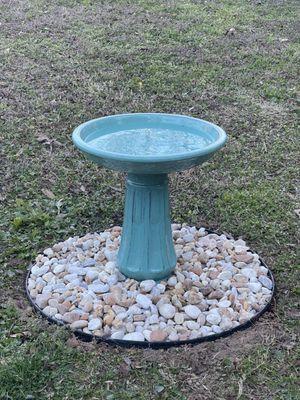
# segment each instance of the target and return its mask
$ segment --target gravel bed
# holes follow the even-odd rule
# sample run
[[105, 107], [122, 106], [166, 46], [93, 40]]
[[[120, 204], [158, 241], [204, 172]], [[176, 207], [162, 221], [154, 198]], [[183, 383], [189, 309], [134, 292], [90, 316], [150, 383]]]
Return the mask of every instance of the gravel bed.
[[272, 280], [268, 276], [268, 269], [259, 261], [259, 256], [251, 251], [243, 240], [228, 239], [225, 235], [209, 233], [203, 228], [190, 227], [185, 224], [172, 224], [172, 231], [177, 258], [177, 263], [174, 273], [168, 279], [158, 282], [147, 280], [141, 282], [125, 277], [117, 268], [116, 259], [121, 237], [122, 228], [117, 226], [100, 233], [93, 233], [80, 237], [72, 237], [49, 248], [37, 256], [27, 281], [27, 288], [32, 300], [45, 314], [53, 319], [68, 325], [71, 329], [100, 337], [131, 341], [166, 342], [190, 340], [221, 333], [245, 323], [262, 310], [271, 299], [273, 286]]

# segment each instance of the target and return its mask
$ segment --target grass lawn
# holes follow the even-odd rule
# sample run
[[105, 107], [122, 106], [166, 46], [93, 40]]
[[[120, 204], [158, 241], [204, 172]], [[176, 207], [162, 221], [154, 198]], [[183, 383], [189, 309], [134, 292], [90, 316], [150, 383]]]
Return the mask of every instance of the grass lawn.
[[[216, 1], [174, 0], [111, 0], [107, 1], [77, 0], [2, 0], [0, 4], [0, 172], [0, 400], [125, 400], [129, 399], [232, 400], [290, 400], [298, 398], [297, 371], [299, 352], [297, 345], [297, 320], [299, 316], [299, 277], [296, 258], [297, 228], [300, 207], [297, 203], [297, 139], [296, 94], [299, 48], [297, 41], [297, 1], [220, 0]], [[166, 350], [125, 349], [80, 342], [64, 329], [48, 323], [33, 312], [24, 294], [23, 282], [26, 269], [39, 251], [60, 240], [122, 223], [124, 192], [122, 176], [89, 163], [73, 146], [70, 135], [74, 127], [91, 118], [123, 112], [157, 112], [180, 113], [203, 118], [221, 125], [229, 135], [228, 144], [211, 161], [201, 167], [171, 176], [171, 200], [173, 221], [205, 226], [244, 238], [262, 257], [273, 271], [277, 285], [277, 295], [271, 310], [248, 330], [215, 342]]]

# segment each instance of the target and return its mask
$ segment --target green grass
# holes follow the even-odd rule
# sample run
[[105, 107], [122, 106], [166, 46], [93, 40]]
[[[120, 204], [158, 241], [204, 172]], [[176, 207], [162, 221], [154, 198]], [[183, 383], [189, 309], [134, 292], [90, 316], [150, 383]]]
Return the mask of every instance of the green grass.
[[[293, 400], [297, 398], [297, 359], [299, 355], [296, 338], [299, 298], [297, 256], [298, 194], [297, 79], [299, 59], [299, 44], [297, 40], [297, 2], [228, 0], [224, 1], [97, 1], [87, 0], [21, 1], [0, 3], [1, 26], [0, 39], [1, 73], [0, 78], [0, 161], [0, 399], [12, 400], [33, 399], [140, 399]], [[180, 113], [208, 119], [224, 127], [230, 137], [226, 147], [202, 167], [171, 176], [171, 200], [173, 220], [212, 228], [245, 238], [270, 266], [276, 278], [277, 293], [273, 308], [250, 329], [223, 340], [194, 347], [159, 351], [115, 348], [77, 342], [62, 328], [51, 326], [31, 311], [23, 291], [23, 279], [27, 267], [39, 251], [62, 239], [122, 223], [124, 192], [122, 176], [91, 164], [73, 147], [70, 134], [76, 125], [91, 118], [116, 113], [145, 111]]]

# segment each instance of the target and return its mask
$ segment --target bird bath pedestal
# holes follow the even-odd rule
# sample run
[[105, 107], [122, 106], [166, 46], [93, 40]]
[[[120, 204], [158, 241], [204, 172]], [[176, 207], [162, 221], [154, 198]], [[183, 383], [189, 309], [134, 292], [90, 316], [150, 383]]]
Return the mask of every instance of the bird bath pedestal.
[[105, 117], [89, 121], [76, 128], [73, 133], [73, 140], [76, 146], [87, 155], [89, 159], [107, 168], [127, 173], [126, 184], [126, 196], [123, 228], [120, 249], [118, 255], [118, 267], [125, 276], [139, 280], [153, 279], [158, 280], [168, 277], [174, 269], [176, 264], [176, 256], [172, 238], [170, 218], [168, 187], [168, 173], [184, 170], [200, 164], [207, 160], [226, 143], [226, 133], [219, 127], [206, 121], [186, 116], [167, 114], [142, 113], [140, 114], [124, 114]]

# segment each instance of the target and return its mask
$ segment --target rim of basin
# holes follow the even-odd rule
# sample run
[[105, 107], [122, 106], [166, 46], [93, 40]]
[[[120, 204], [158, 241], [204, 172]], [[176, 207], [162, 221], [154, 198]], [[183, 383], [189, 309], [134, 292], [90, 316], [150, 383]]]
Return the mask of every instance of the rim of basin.
[[[81, 124], [73, 130], [72, 138], [75, 145], [81, 150], [92, 155], [107, 159], [123, 161], [146, 163], [145, 162], [153, 163], [169, 161], [177, 161], [196, 157], [212, 153], [223, 147], [227, 139], [227, 135], [223, 129], [217, 125], [208, 121], [186, 115], [162, 113], [125, 113], [123, 114], [116, 114], [93, 119]], [[205, 129], [217, 134], [216, 140], [204, 147], [200, 149], [193, 150], [182, 153], [178, 153], [166, 155], [143, 155], [143, 156], [118, 153], [108, 151], [93, 147], [85, 139], [94, 131], [93, 128], [98, 125], [98, 122], [103, 122], [111, 120], [116, 120], [122, 118], [126, 119], [135, 118], [155, 119], [157, 117], [175, 119], [179, 122], [179, 126], [184, 126], [189, 123], [193, 123], [195, 129], [195, 124], [198, 124], [201, 130]], [[101, 127], [97, 127], [97, 129], [101, 129]]]

